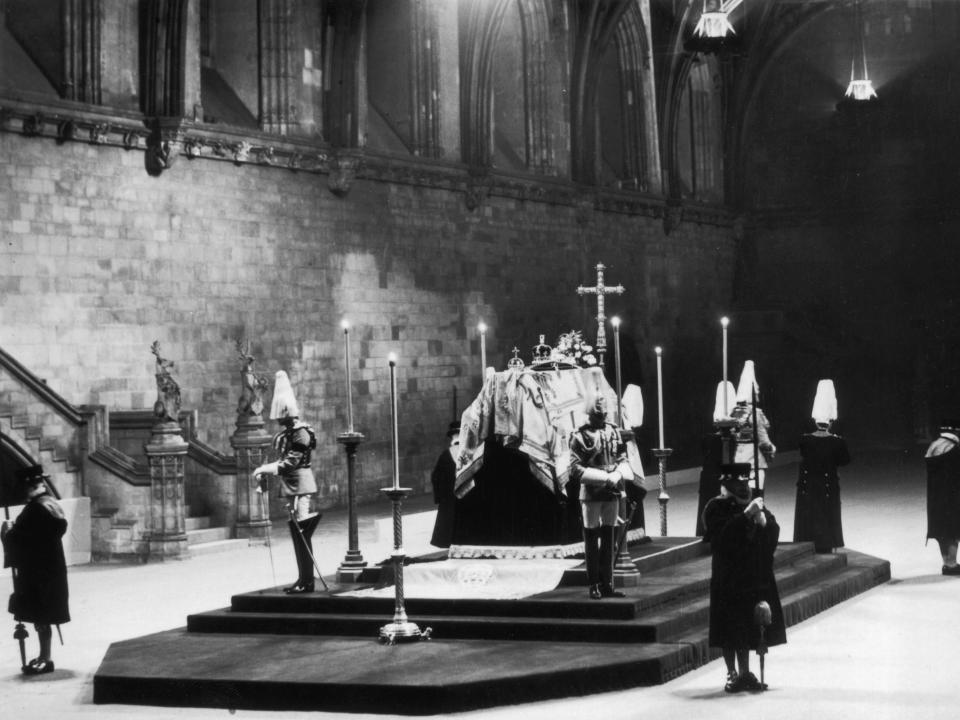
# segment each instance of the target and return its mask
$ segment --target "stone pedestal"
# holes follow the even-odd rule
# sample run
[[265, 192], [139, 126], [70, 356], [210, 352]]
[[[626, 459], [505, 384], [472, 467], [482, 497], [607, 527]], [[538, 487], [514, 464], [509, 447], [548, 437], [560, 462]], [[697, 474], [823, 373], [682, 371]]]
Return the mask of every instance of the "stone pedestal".
[[259, 415], [255, 416], [242, 415], [238, 416], [235, 432], [230, 440], [237, 460], [236, 491], [236, 515], [235, 538], [247, 538], [251, 544], [265, 544], [272, 525], [269, 516], [269, 499], [262, 493], [256, 491], [257, 482], [253, 476], [253, 470], [265, 462], [270, 449], [272, 437], [264, 430], [264, 421]]
[[153, 429], [150, 441], [145, 444], [151, 482], [150, 507], [150, 529], [148, 535], [148, 559], [184, 558], [189, 554], [185, 525], [184, 488], [184, 462], [188, 448], [178, 423], [170, 421], [158, 423]]
[[365, 439], [362, 433], [347, 431], [338, 435], [337, 441], [344, 446], [347, 457], [348, 519], [348, 549], [337, 573], [338, 582], [356, 582], [367, 564], [359, 550], [358, 537], [358, 521], [356, 509], [356, 457], [358, 445]]

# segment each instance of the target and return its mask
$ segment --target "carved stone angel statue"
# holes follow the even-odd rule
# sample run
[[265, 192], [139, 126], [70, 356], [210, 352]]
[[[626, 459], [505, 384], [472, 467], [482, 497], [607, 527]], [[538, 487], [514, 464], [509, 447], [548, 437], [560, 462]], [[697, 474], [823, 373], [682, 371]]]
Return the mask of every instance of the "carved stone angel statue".
[[181, 405], [181, 395], [179, 386], [170, 373], [174, 366], [173, 361], [166, 360], [160, 354], [159, 341], [154, 341], [151, 347], [151, 352], [156, 356], [156, 379], [158, 394], [158, 398], [154, 406], [154, 414], [163, 422], [178, 422], [179, 413]]
[[264, 408], [263, 396], [269, 387], [268, 381], [265, 376], [254, 371], [253, 366], [255, 359], [250, 353], [249, 340], [245, 343], [238, 339], [236, 343], [237, 350], [242, 363], [241, 372], [242, 394], [238, 401], [237, 414], [243, 416], [259, 416]]

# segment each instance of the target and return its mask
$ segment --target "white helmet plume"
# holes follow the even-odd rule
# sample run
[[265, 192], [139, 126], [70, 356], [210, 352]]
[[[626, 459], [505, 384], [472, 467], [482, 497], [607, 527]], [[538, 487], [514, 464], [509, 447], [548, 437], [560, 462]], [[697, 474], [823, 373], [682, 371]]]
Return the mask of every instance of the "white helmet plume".
[[827, 424], [837, 419], [838, 415], [838, 407], [835, 389], [833, 381], [829, 379], [821, 379], [818, 383], [812, 410], [811, 416], [814, 421], [819, 424]]
[[299, 417], [300, 412], [296, 401], [290, 381], [286, 372], [281, 370], [276, 372], [274, 390], [270, 414], [270, 418], [275, 420]]

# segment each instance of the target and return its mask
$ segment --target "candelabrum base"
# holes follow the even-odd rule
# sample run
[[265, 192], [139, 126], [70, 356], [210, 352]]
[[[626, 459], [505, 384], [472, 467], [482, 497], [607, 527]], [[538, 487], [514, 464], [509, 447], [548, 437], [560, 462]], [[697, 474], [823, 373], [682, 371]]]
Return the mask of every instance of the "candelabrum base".
[[380, 641], [392, 645], [403, 642], [411, 642], [430, 639], [432, 629], [428, 628], [423, 631], [414, 623], [410, 621], [394, 621], [380, 628], [379, 635]]
[[634, 566], [634, 572], [621, 572], [616, 568], [613, 575], [613, 585], [616, 587], [635, 587], [639, 586], [641, 579], [641, 573]]

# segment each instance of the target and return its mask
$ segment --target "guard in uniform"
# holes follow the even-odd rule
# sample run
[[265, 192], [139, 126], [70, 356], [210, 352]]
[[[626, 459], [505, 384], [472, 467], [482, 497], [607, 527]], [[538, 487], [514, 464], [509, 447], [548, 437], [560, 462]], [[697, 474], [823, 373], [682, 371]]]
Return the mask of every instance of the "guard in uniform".
[[[317, 484], [311, 468], [312, 453], [316, 446], [316, 435], [311, 427], [299, 419], [300, 412], [287, 373], [281, 370], [276, 375], [270, 418], [278, 421], [282, 430], [273, 438], [273, 446], [279, 460], [256, 467], [253, 474], [258, 479], [265, 475], [277, 476], [279, 483], [279, 494], [288, 500], [289, 525], [298, 567], [299, 575], [295, 583], [283, 590], [289, 594], [314, 592], [315, 587], [314, 568], [315, 564], [312, 547], [312, 535], [320, 520], [321, 514], [310, 511], [311, 497], [317, 493]], [[263, 481], [257, 491], [264, 491]]]
[[579, 482], [585, 556], [590, 598], [623, 597], [623, 593], [614, 589], [613, 580], [615, 534], [619, 519], [620, 500], [626, 483], [633, 480], [633, 472], [627, 459], [627, 451], [618, 428], [606, 420], [606, 399], [597, 391], [588, 405], [588, 422], [573, 433], [570, 442], [570, 478]]
[[63, 624], [70, 621], [66, 564], [62, 541], [67, 528], [67, 521], [59, 504], [50, 492], [41, 466], [36, 465], [17, 472], [16, 476], [27, 500], [23, 510], [14, 522], [5, 519], [0, 529], [4, 553], [4, 567], [12, 567], [16, 570], [15, 590], [10, 599], [9, 609], [17, 622], [33, 622], [39, 641], [39, 655], [21, 668], [24, 675], [36, 675], [49, 673], [55, 670], [51, 655], [52, 626]]
[[699, 480], [698, 501], [695, 534], [701, 538], [704, 534], [702, 514], [706, 504], [720, 493], [720, 480], [722, 467], [733, 463], [737, 445], [733, 432], [736, 422], [730, 416], [735, 400], [736, 392], [732, 382], [721, 382], [717, 386], [715, 405], [713, 413], [713, 431], [705, 436], [702, 443], [703, 461]]
[[[733, 419], [737, 421], [735, 432], [737, 440], [735, 463], [746, 463], [753, 467], [756, 460], [756, 473], [751, 469], [751, 478], [754, 482], [754, 487], [759, 489], [756, 493], [759, 497], [763, 496], [766, 468], [775, 455], [777, 449], [770, 439], [770, 423], [759, 405], [754, 409], [754, 397], [759, 402], [760, 391], [755, 375], [754, 361], [748, 359], [744, 364], [737, 390], [736, 404], [731, 414]], [[754, 413], [756, 417], [756, 429], [754, 425]]]
[[846, 440], [830, 431], [831, 425], [837, 418], [837, 402], [833, 380], [819, 380], [813, 406], [812, 416], [817, 428], [815, 432], [803, 435], [800, 441], [799, 450], [801, 457], [795, 507], [794, 532], [794, 542], [813, 541], [817, 553], [827, 553], [844, 545], [841, 520], [841, 506], [839, 480], [837, 468], [851, 462]]
[[943, 560], [942, 575], [960, 576], [960, 566], [957, 562], [958, 540], [960, 536], [960, 422], [945, 421], [941, 423], [939, 436], [933, 441], [926, 452], [927, 478], [927, 515], [928, 523], [927, 538], [937, 540]]

